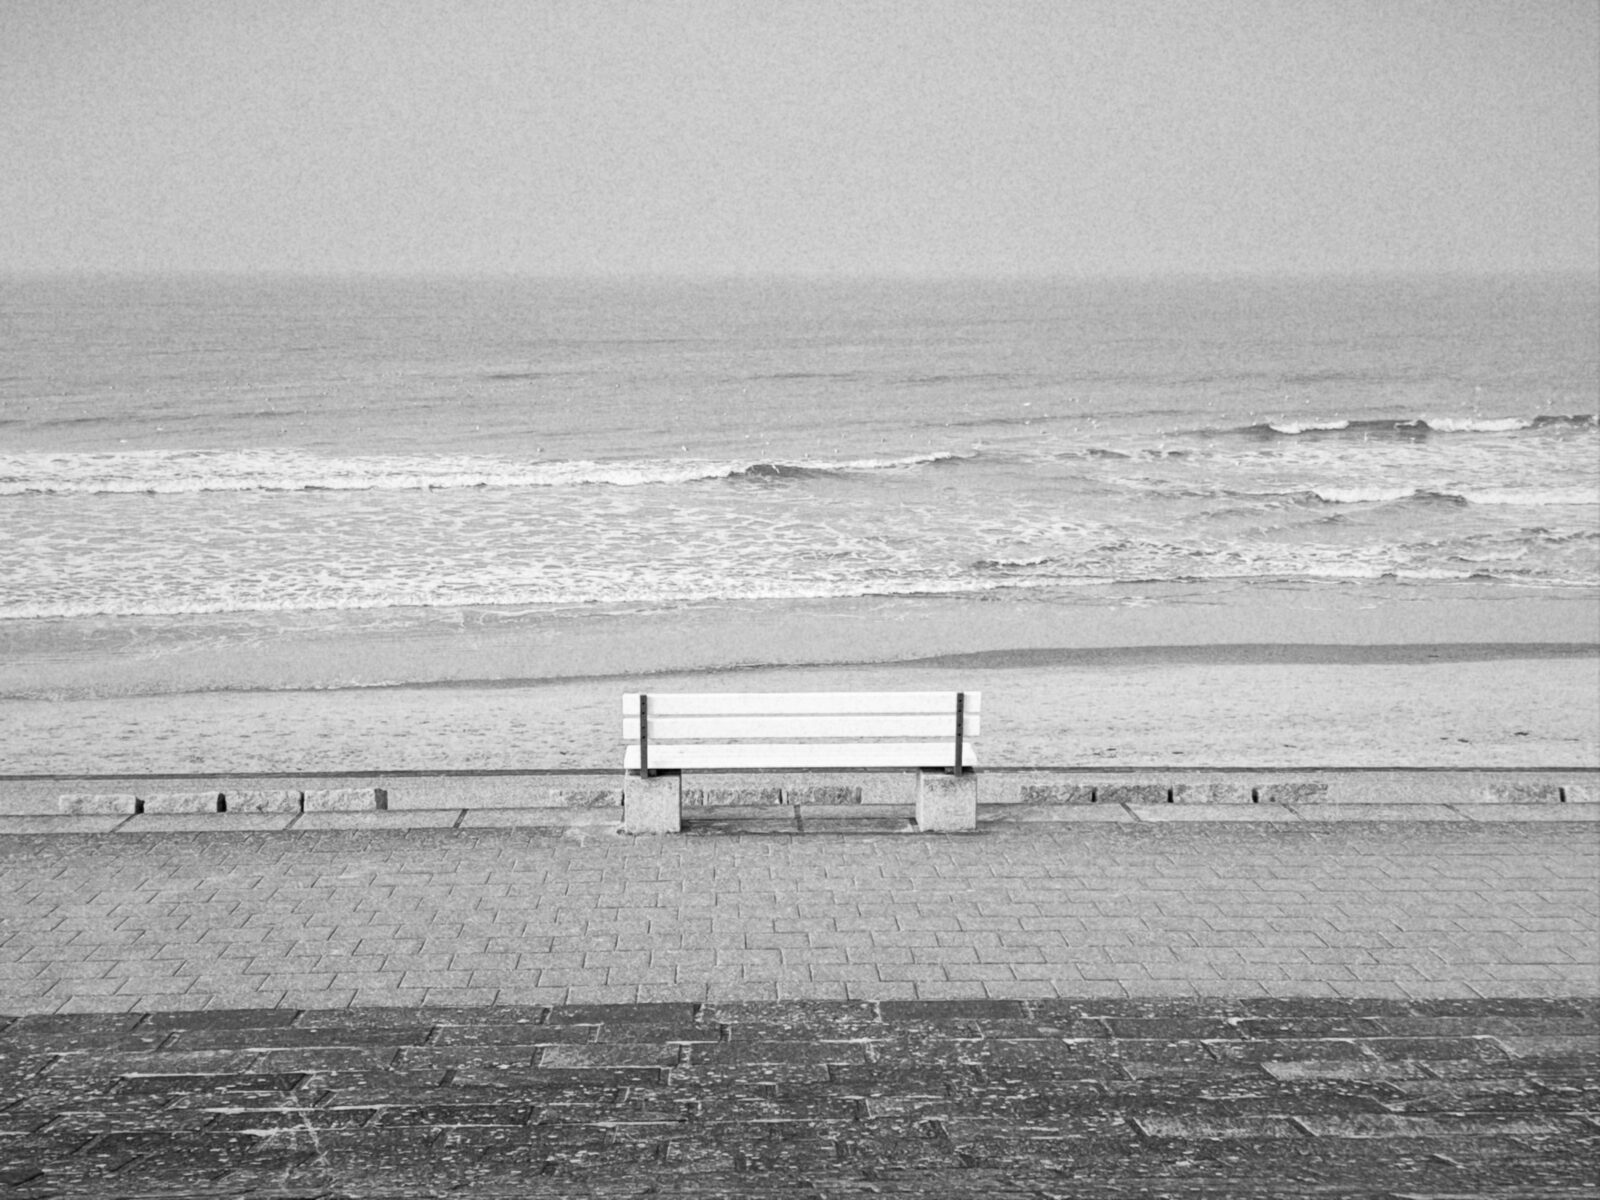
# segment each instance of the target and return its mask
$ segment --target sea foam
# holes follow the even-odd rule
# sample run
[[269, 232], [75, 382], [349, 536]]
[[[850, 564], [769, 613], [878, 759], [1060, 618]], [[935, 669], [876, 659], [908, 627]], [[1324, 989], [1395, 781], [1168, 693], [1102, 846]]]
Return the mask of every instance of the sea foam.
[[677, 459], [652, 459], [628, 461], [555, 460], [521, 463], [469, 456], [381, 456], [326, 458], [296, 451], [202, 451], [0, 455], [0, 495], [51, 494], [178, 494], [203, 492], [388, 491], [484, 488], [508, 489], [597, 486], [638, 487], [730, 479], [770, 480], [908, 469], [958, 461], [972, 456], [945, 451], [896, 457], [798, 461], [794, 463]]

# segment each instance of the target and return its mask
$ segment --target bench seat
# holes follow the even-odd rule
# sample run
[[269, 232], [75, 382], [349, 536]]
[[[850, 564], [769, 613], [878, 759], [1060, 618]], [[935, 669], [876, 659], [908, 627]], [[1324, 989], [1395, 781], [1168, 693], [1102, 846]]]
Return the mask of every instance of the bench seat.
[[[634, 821], [627, 813], [627, 789], [641, 797], [660, 792], [659, 809], [670, 807], [670, 785], [651, 778], [662, 771], [701, 770], [870, 769], [893, 768], [949, 772], [952, 784], [972, 784], [962, 778], [977, 765], [972, 739], [981, 733], [981, 692], [818, 692], [814, 693], [628, 693], [623, 696], [624, 773], [639, 783], [625, 783], [625, 824], [631, 829], [679, 829], [678, 814]], [[949, 786], [934, 785], [934, 791], [949, 792]], [[930, 807], [927, 821], [938, 823]], [[919, 797], [929, 786], [919, 782]], [[919, 798], [919, 823], [925, 809]], [[972, 828], [971, 819], [956, 827]]]

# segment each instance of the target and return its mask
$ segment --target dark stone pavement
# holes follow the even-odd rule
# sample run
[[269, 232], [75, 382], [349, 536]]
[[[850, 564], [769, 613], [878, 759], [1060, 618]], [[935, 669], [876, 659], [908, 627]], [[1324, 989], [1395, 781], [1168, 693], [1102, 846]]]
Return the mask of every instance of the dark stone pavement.
[[194, 1197], [659, 1196], [1216, 1197], [1574, 1197], [1600, 1194], [1600, 1001], [1587, 999], [1344, 1000], [1340, 999], [1127, 999], [728, 1003], [40, 1014], [0, 1019], [0, 1195], [17, 1200]]

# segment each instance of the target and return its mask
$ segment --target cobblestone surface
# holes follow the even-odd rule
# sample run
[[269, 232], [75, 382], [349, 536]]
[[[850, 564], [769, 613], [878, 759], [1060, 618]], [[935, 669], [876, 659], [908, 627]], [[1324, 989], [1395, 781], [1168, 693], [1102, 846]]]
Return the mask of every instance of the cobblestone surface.
[[632, 838], [581, 826], [560, 837], [522, 828], [367, 830], [94, 836], [13, 835], [0, 840], [0, 1011], [14, 1014], [199, 1009], [812, 1000], [1048, 999], [1105, 996], [1539, 997], [1594, 994], [1600, 973], [1600, 824], [1359, 822], [1015, 825], [963, 836], [838, 834]]
[[1600, 1137], [1600, 1072], [1595, 1001], [1300, 1001], [1079, 1000], [516, 1007], [401, 1010], [259, 1010], [26, 1017], [0, 1025], [0, 1194], [18, 1200], [147, 1196], [318, 1197], [565, 1195], [1063, 1197], [1200, 1196], [1592, 1196]]

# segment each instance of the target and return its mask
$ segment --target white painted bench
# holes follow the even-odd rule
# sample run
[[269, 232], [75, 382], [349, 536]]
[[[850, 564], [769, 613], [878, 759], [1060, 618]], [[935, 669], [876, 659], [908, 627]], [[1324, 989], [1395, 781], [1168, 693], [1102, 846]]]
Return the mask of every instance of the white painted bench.
[[663, 771], [909, 768], [918, 770], [917, 819], [921, 829], [974, 829], [976, 809], [975, 754], [970, 740], [981, 733], [981, 692], [799, 693], [624, 694], [623, 699], [624, 825], [631, 832], [677, 832], [681, 827], [681, 789], [678, 776], [660, 777]]

